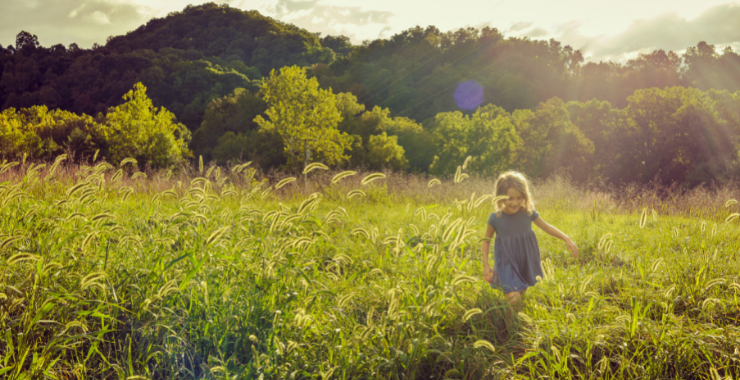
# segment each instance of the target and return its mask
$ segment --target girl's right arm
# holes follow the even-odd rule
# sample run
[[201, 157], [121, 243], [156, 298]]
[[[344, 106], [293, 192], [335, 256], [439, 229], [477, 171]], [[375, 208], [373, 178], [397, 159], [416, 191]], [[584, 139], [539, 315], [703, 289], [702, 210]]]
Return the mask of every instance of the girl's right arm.
[[489, 260], [490, 245], [492, 237], [495, 233], [495, 229], [489, 224], [487, 224], [487, 229], [485, 237], [482, 242], [482, 253], [483, 271], [483, 275], [485, 280], [490, 283], [494, 280], [494, 273], [490, 265]]

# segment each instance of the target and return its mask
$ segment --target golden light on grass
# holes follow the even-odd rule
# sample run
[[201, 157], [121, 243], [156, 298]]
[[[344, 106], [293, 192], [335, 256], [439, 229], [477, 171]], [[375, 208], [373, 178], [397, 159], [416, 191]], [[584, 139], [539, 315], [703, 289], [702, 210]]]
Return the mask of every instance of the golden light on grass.
[[[544, 278], [528, 291], [521, 311], [510, 310], [505, 296], [481, 280], [480, 245], [487, 218], [502, 197], [493, 197], [492, 181], [476, 177], [430, 190], [428, 177], [373, 173], [351, 173], [362, 178], [385, 178], [381, 187], [348, 179], [348, 171], [318, 175], [306, 186], [268, 186], [267, 175], [248, 165], [155, 172], [135, 178], [106, 163], [84, 168], [59, 158], [53, 165], [3, 163], [0, 167], [0, 269], [0, 313], [5, 316], [3, 376], [15, 376], [25, 370], [56, 374], [78, 373], [83, 378], [190, 378], [184, 367], [201, 377], [264, 373], [266, 378], [278, 378], [298, 366], [309, 377], [353, 371], [351, 377], [426, 378], [446, 373], [455, 378], [560, 378], [712, 377], [707, 361], [725, 364], [717, 373], [726, 377], [740, 369], [723, 355], [740, 346], [740, 331], [737, 322], [740, 231], [731, 217], [738, 204], [728, 201], [738, 189], [688, 190], [675, 196], [653, 197], [650, 188], [592, 191], [557, 178], [534, 183], [533, 193], [542, 216], [572, 237], [582, 251], [577, 259], [566, 253], [562, 242], [538, 232]], [[23, 358], [24, 352], [37, 353], [36, 365]], [[672, 359], [669, 367], [655, 352]]]

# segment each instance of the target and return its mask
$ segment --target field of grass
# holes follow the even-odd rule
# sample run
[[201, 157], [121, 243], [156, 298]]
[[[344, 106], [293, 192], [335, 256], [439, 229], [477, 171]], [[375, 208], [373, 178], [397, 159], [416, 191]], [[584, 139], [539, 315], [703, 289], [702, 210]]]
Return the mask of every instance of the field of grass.
[[680, 190], [631, 187], [606, 192], [577, 188], [560, 178], [535, 184], [534, 194], [542, 217], [573, 238], [582, 253], [575, 260], [562, 243], [537, 229], [546, 278], [528, 291], [522, 311], [512, 311], [502, 293], [483, 282], [479, 247], [491, 206], [492, 179], [470, 178], [427, 186], [431, 177], [394, 175], [373, 179], [364, 172], [342, 178], [318, 169], [295, 181], [281, 177], [268, 180], [249, 166], [192, 169], [186, 172], [139, 172], [128, 162], [121, 171], [105, 163], [92, 167], [68, 165], [60, 159], [53, 165], [0, 165], [0, 362], [0, 377], [10, 379], [445, 379], [582, 378], [593, 379], [736, 379], [740, 377], [740, 261], [740, 228], [737, 219], [739, 188]]

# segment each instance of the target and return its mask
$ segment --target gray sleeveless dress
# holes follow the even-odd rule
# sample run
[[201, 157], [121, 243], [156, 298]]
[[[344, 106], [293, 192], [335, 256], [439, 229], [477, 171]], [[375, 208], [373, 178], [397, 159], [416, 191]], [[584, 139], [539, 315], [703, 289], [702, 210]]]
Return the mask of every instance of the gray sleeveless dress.
[[497, 281], [491, 284], [492, 287], [502, 289], [504, 293], [521, 291], [536, 284], [536, 276], [543, 276], [540, 253], [537, 239], [532, 227], [532, 222], [539, 217], [539, 213], [534, 210], [531, 216], [521, 209], [515, 214], [511, 215], [501, 212], [500, 218], [493, 212], [490, 216], [488, 222], [496, 231], [494, 246], [494, 270], [497, 274]]

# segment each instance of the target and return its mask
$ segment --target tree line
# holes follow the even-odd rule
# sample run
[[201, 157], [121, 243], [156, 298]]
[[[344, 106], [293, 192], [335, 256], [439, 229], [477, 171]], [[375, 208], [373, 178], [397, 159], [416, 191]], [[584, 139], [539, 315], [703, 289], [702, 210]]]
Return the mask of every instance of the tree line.
[[[351, 93], [332, 94], [320, 88], [317, 79], [305, 76], [303, 68], [291, 67], [276, 71], [263, 80], [262, 93], [271, 95], [261, 98], [244, 90], [209, 104], [203, 124], [196, 134], [219, 136], [215, 149], [195, 151], [221, 162], [233, 159], [254, 160], [266, 167], [294, 168], [301, 162], [302, 144], [318, 154], [317, 159], [336, 166], [427, 172], [439, 176], [452, 175], [463, 162], [467, 162], [467, 172], [491, 176], [508, 169], [518, 169], [534, 177], [546, 177], [559, 171], [567, 171], [575, 181], [601, 181], [611, 183], [658, 181], [665, 183], [675, 182], [696, 185], [703, 182], [726, 182], [740, 173], [740, 92], [711, 89], [707, 91], [679, 86], [637, 90], [626, 98], [626, 106], [619, 108], [606, 101], [566, 101], [554, 96], [531, 109], [520, 109], [510, 112], [495, 104], [482, 105], [470, 113], [458, 111], [440, 112], [427, 122], [420, 123], [402, 116], [393, 116], [390, 109], [376, 106], [369, 110]], [[267, 116], [253, 115], [244, 110], [261, 109]], [[330, 137], [313, 142], [309, 138], [323, 134]]]
[[190, 132], [183, 124], [177, 123], [173, 114], [164, 108], [155, 108], [146, 94], [146, 87], [139, 83], [123, 96], [124, 103], [110, 108], [105, 114], [101, 113], [94, 117], [84, 114], [80, 115], [59, 109], [51, 110], [44, 105], [20, 109], [9, 108], [0, 113], [0, 158], [13, 160], [40, 159], [49, 159], [64, 153], [82, 160], [92, 160], [103, 158], [113, 163], [117, 164], [127, 158], [133, 158], [144, 167], [162, 167], [175, 166], [183, 160], [193, 156], [188, 146], [191, 136]]
[[[605, 101], [565, 101], [557, 97], [550, 98], [533, 109], [508, 110], [493, 104], [482, 105], [469, 114], [458, 111], [440, 112], [426, 125], [402, 116], [393, 116], [389, 109], [376, 106], [369, 110], [351, 93], [334, 94], [331, 90], [321, 88], [317, 79], [307, 75], [305, 67], [292, 66], [273, 71], [263, 79], [256, 94], [241, 88], [208, 104], [202, 126], [192, 135], [199, 138], [192, 146], [196, 155], [223, 164], [233, 161], [252, 161], [264, 168], [298, 171], [308, 162], [320, 162], [336, 168], [390, 169], [400, 171], [426, 172], [436, 176], [452, 176], [464, 162], [468, 173], [491, 176], [508, 169], [517, 169], [533, 177], [546, 177], [557, 172], [568, 172], [574, 180], [614, 183], [655, 181], [690, 185], [727, 182], [740, 174], [740, 92], [679, 87], [640, 89], [629, 96], [625, 108], [616, 107]], [[90, 157], [95, 152], [113, 162], [129, 156], [153, 166], [170, 166], [194, 155], [187, 147], [191, 134], [168, 110], [152, 106], [141, 83], [124, 96], [125, 103], [95, 117], [37, 106], [19, 110], [9, 109], [0, 114], [0, 145], [4, 157], [51, 157], [62, 152], [74, 151]]]

